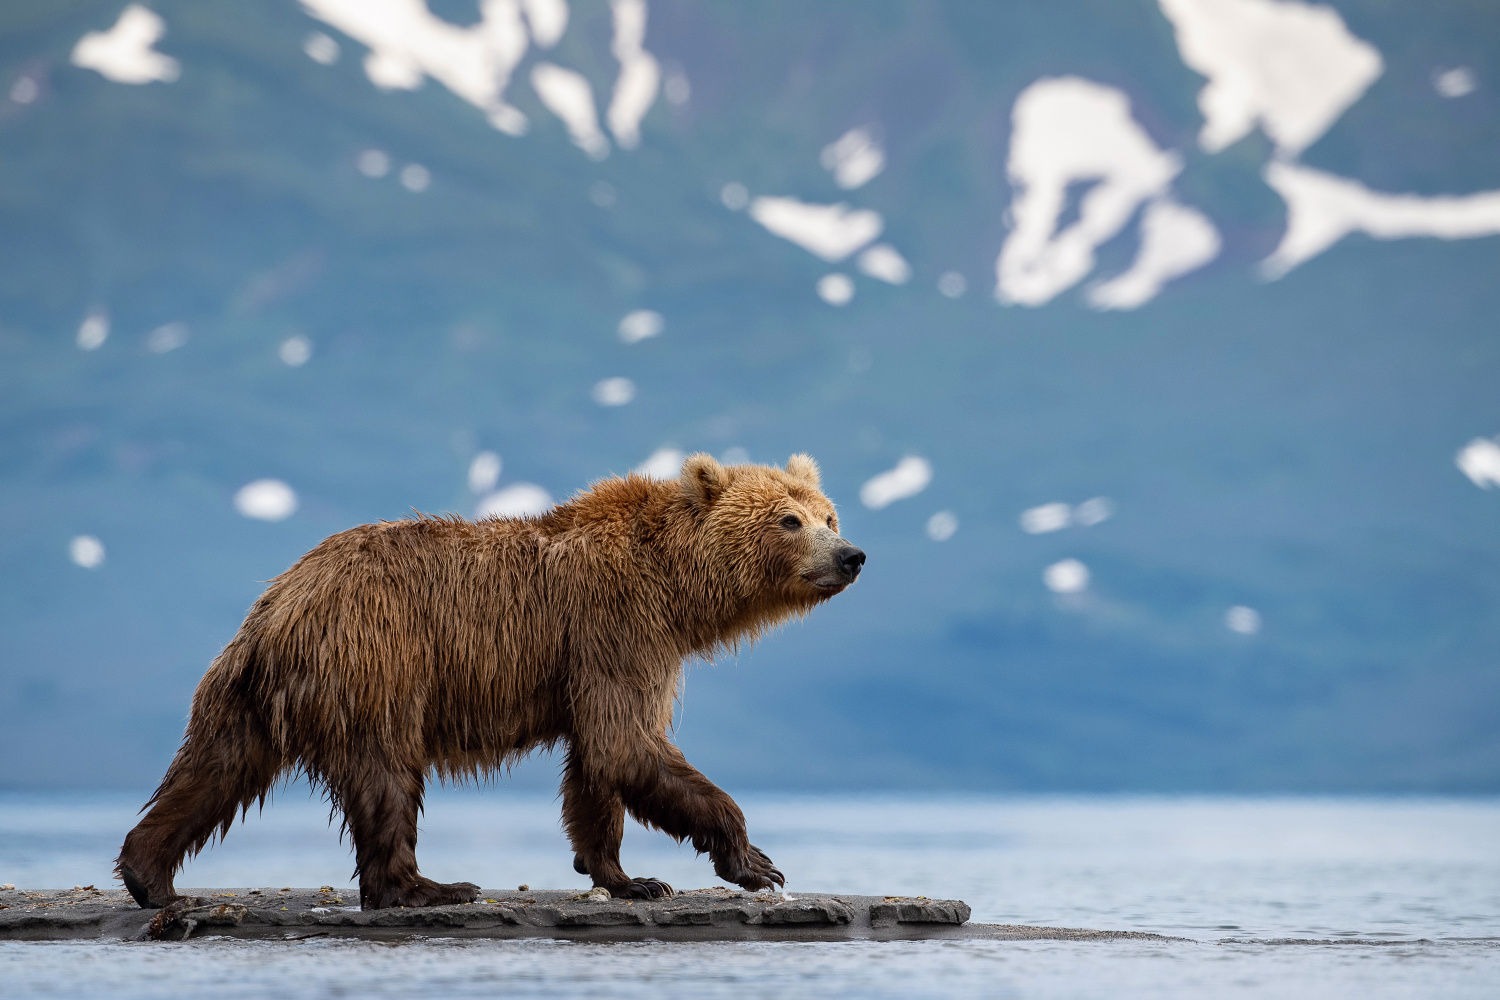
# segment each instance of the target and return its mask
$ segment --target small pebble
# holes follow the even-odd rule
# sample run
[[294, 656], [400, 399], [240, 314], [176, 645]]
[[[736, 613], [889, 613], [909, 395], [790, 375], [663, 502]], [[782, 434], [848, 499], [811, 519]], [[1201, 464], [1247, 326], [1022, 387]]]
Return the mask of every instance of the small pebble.
[[523, 883], [518, 886], [518, 891], [529, 891], [531, 887], [527, 884]]
[[15, 890], [15, 885], [11, 883], [6, 883], [0, 886], [0, 891], [11, 891]]

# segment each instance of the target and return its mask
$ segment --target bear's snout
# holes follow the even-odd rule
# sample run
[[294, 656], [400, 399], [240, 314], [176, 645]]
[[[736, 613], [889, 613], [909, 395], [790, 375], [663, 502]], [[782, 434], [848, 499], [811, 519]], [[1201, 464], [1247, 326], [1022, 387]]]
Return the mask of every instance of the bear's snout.
[[841, 575], [851, 582], [858, 576], [866, 559], [865, 553], [860, 549], [851, 545], [845, 545], [835, 552], [835, 563]]
[[853, 583], [860, 573], [866, 560], [866, 555], [863, 550], [850, 544], [830, 529], [821, 526], [815, 531], [813, 550], [803, 564], [802, 579], [811, 584], [825, 595], [837, 593]]

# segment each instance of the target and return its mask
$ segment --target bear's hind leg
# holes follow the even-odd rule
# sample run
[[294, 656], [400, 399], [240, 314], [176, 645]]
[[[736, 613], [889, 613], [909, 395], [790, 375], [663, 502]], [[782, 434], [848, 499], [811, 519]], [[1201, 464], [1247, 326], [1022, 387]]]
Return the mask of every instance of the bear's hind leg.
[[258, 728], [247, 720], [233, 732], [215, 732], [195, 723], [149, 803], [149, 811], [128, 834], [116, 860], [116, 871], [140, 907], [162, 907], [179, 898], [173, 878], [187, 856], [196, 855], [217, 832], [222, 839], [240, 812], [266, 794], [282, 770], [282, 762]]
[[383, 757], [372, 755], [355, 761], [349, 779], [328, 782], [336, 804], [344, 811], [346, 824], [354, 843], [362, 909], [431, 906], [473, 902], [481, 890], [471, 882], [441, 884], [420, 875], [416, 860], [417, 821], [423, 798], [423, 780], [421, 771], [390, 766]]
[[575, 753], [570, 751], [564, 771], [563, 788], [563, 815], [565, 828], [575, 852], [574, 871], [591, 876], [594, 886], [607, 888], [615, 898], [660, 898], [675, 894], [671, 886], [655, 878], [629, 878], [620, 862], [620, 846], [623, 835], [625, 808], [619, 797], [600, 785], [589, 781]]

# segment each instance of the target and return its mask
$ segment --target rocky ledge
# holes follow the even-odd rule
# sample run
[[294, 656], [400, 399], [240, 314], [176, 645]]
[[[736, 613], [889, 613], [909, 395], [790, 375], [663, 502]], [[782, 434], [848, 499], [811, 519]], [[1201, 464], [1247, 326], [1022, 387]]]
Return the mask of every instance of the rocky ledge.
[[357, 899], [332, 888], [188, 889], [189, 898], [164, 909], [140, 909], [123, 889], [82, 886], [69, 890], [0, 890], [0, 940], [181, 940], [220, 936], [282, 940], [331, 937], [395, 940], [418, 938], [553, 938], [602, 941], [655, 940], [789, 940], [798, 941], [954, 939], [1101, 941], [1127, 939], [1170, 940], [1157, 935], [1131, 932], [969, 923], [970, 909], [963, 901], [911, 897], [769, 892], [751, 893], [722, 888], [685, 891], [664, 900], [610, 900], [602, 891], [486, 891], [476, 903], [441, 907], [361, 911]]
[[538, 937], [602, 940], [678, 939], [683, 940], [767, 939], [772, 940], [907, 939], [950, 935], [962, 930], [971, 912], [961, 901], [916, 898], [767, 892], [750, 893], [721, 888], [687, 891], [663, 900], [615, 900], [600, 891], [486, 891], [478, 902], [463, 905], [366, 911], [334, 889], [184, 889], [190, 898], [160, 910], [141, 910], [123, 890], [87, 886], [63, 891], [0, 891], [0, 940], [114, 939], [171, 940], [209, 936], [286, 939], [325, 936], [389, 939], [413, 936], [505, 938]]

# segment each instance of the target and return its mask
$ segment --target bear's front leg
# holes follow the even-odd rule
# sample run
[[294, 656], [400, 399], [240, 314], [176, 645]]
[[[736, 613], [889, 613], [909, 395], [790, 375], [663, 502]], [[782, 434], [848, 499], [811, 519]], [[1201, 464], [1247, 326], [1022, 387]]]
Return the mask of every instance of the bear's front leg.
[[613, 790], [587, 773], [576, 751], [570, 751], [564, 768], [563, 791], [563, 815], [565, 827], [575, 852], [574, 870], [592, 877], [594, 886], [607, 888], [614, 898], [660, 898], [673, 895], [674, 891], [669, 884], [654, 878], [631, 878], [624, 872], [619, 855], [625, 810], [620, 798]]
[[[614, 895], [625, 876], [618, 859], [625, 810], [645, 825], [661, 830], [679, 841], [690, 840], [697, 852], [709, 854], [718, 877], [752, 891], [786, 883], [783, 875], [764, 853], [749, 843], [743, 814], [731, 797], [691, 766], [667, 737], [677, 673], [662, 669], [655, 684], [624, 684], [601, 670], [582, 672], [572, 698], [574, 718], [564, 782], [564, 810], [580, 867], [586, 868], [597, 886], [606, 885]], [[621, 668], [611, 671], [628, 678], [633, 672]]]
[[752, 891], [786, 884], [784, 876], [764, 853], [749, 842], [743, 813], [732, 798], [689, 764], [678, 749], [663, 736], [642, 749], [637, 759], [624, 772], [619, 789], [623, 803], [632, 815], [646, 825], [658, 828], [680, 841], [689, 839], [697, 851], [709, 854], [718, 877]]

